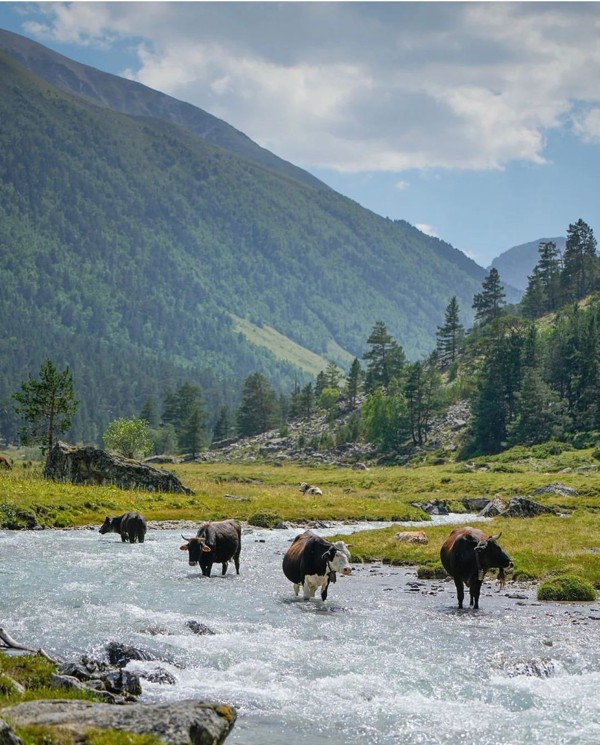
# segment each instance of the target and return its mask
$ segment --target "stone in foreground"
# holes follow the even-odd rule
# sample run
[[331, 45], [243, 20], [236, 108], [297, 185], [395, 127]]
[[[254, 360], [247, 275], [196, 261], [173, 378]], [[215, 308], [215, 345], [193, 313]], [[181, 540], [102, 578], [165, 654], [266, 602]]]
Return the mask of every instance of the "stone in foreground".
[[0, 715], [13, 726], [41, 725], [58, 727], [76, 734], [82, 734], [91, 729], [109, 729], [140, 734], [152, 734], [168, 745], [221, 745], [231, 730], [236, 718], [236, 711], [229, 706], [212, 702], [191, 700], [162, 704], [127, 704], [119, 706], [81, 701], [48, 700], [22, 703], [0, 710]]

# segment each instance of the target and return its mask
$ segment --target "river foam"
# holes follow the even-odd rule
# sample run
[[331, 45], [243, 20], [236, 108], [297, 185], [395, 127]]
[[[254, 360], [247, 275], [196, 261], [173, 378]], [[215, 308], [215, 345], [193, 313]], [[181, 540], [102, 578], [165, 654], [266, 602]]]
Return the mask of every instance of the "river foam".
[[[122, 544], [117, 535], [101, 536], [95, 531], [0, 532], [0, 623], [16, 638], [70, 660], [84, 653], [102, 655], [109, 641], [119, 641], [156, 652], [162, 662], [131, 662], [131, 670], [149, 670], [159, 664], [175, 676], [176, 685], [143, 682], [143, 701], [166, 701], [184, 698], [209, 698], [235, 704], [240, 715], [227, 745], [317, 745], [321, 743], [388, 745], [490, 745], [596, 745], [600, 740], [600, 629], [598, 605], [537, 605], [531, 590], [511, 599], [511, 584], [502, 593], [495, 582], [485, 582], [480, 612], [456, 610], [454, 583], [417, 581], [415, 571], [379, 565], [355, 565], [352, 577], [339, 577], [326, 602], [297, 599], [281, 570], [281, 558], [298, 530], [245, 532], [239, 574], [204, 578], [188, 565], [178, 531], [149, 531], [145, 544]], [[197, 636], [186, 626], [191, 619], [208, 625], [216, 634]]]

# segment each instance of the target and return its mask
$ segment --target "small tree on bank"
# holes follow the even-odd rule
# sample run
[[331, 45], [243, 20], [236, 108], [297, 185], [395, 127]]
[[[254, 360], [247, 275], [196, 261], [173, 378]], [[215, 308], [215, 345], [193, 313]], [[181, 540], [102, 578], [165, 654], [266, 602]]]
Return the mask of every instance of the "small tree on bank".
[[140, 419], [130, 419], [120, 418], [111, 422], [103, 436], [104, 443], [108, 449], [118, 452], [127, 458], [132, 459], [138, 455], [143, 456], [148, 454], [152, 449], [153, 443], [147, 421]]
[[47, 359], [41, 366], [38, 380], [30, 375], [29, 380], [21, 383], [21, 390], [12, 395], [16, 402], [14, 406], [15, 412], [25, 421], [20, 435], [24, 444], [42, 444], [42, 452], [49, 453], [52, 448], [56, 435], [66, 432], [70, 427], [79, 404], [74, 395], [72, 375], [68, 367], [61, 371], [57, 370], [51, 360]]

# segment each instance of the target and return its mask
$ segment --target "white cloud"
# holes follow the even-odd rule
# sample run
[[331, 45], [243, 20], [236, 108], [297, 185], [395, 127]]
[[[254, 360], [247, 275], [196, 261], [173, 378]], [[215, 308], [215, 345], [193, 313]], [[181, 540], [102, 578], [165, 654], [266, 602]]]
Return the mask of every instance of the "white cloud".
[[439, 237], [435, 230], [431, 225], [424, 223], [418, 223], [414, 226], [422, 232], [432, 237]]
[[342, 172], [401, 171], [409, 169], [501, 169], [514, 160], [543, 165], [546, 134], [572, 124], [572, 131], [586, 141], [598, 142], [600, 129], [600, 3], [249, 3], [73, 2], [39, 4], [39, 16], [27, 29], [38, 36], [89, 45], [110, 45], [117, 39], [136, 45], [138, 66], [126, 73], [138, 81], [190, 102], [221, 117], [279, 155], [306, 167], [332, 168]]
[[399, 180], [394, 184], [394, 188], [399, 191], [403, 191], [408, 188], [410, 184], [407, 181], [403, 180]]
[[594, 108], [574, 117], [573, 124], [575, 131], [585, 142], [600, 143], [600, 108]]

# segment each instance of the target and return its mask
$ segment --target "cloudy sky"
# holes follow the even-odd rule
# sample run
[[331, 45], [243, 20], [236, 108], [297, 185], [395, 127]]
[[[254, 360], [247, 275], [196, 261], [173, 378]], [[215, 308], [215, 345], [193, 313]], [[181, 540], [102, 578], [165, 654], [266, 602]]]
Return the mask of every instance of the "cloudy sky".
[[382, 215], [405, 220], [453, 244], [484, 266], [511, 246], [541, 238], [564, 235], [569, 224], [582, 217], [600, 236], [600, 3], [305, 2], [122, 2], [22, 3], [0, 2], [0, 27], [26, 35], [71, 58], [138, 81], [209, 111], [246, 133], [259, 144], [311, 172], [342, 193]]

